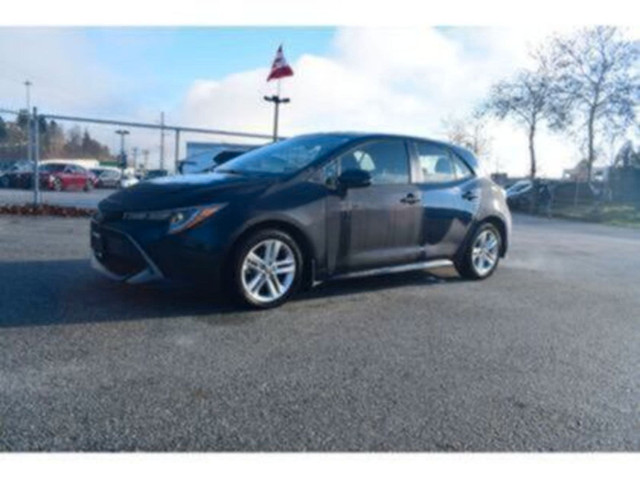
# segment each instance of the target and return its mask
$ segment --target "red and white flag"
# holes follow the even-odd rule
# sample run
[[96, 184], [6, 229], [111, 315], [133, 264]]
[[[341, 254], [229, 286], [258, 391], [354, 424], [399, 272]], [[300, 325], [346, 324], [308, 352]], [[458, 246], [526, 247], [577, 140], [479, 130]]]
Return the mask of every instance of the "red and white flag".
[[288, 64], [283, 54], [282, 44], [278, 49], [274, 60], [268, 77], [266, 82], [276, 79], [285, 78], [283, 77], [293, 76], [293, 70]]

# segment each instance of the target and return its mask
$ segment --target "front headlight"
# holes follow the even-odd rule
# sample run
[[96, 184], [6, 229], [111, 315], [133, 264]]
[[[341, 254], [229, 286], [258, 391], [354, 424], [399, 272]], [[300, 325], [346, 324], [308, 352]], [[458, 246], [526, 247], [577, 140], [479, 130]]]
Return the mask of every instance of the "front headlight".
[[136, 220], [151, 221], [168, 222], [168, 233], [175, 234], [193, 227], [210, 217], [224, 206], [222, 203], [217, 205], [211, 205], [172, 210], [133, 212], [126, 212], [122, 215], [124, 220]]

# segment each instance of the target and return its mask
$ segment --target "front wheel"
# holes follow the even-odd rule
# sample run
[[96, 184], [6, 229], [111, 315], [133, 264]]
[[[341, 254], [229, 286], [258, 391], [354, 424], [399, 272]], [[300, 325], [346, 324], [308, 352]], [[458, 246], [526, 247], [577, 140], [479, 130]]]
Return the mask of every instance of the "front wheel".
[[458, 270], [462, 277], [473, 279], [485, 279], [492, 275], [496, 269], [499, 263], [502, 246], [502, 236], [496, 227], [490, 223], [484, 223], [476, 230], [463, 255], [458, 265]]
[[265, 230], [256, 233], [247, 238], [240, 246], [234, 261], [234, 282], [237, 295], [241, 302], [252, 307], [265, 309], [279, 306], [292, 296], [299, 287], [302, 276], [303, 261], [301, 252], [295, 240], [286, 233], [279, 230]]

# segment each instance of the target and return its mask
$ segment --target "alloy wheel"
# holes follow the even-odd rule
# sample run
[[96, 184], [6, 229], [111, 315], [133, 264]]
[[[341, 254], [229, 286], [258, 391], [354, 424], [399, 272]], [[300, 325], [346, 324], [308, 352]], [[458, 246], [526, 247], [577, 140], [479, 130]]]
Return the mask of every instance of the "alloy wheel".
[[243, 260], [241, 272], [242, 286], [248, 296], [258, 303], [270, 303], [279, 300], [290, 290], [296, 276], [297, 266], [296, 258], [291, 247], [281, 240], [271, 238], [260, 242], [250, 249]]
[[495, 233], [489, 229], [485, 229], [476, 238], [472, 246], [471, 259], [473, 267], [479, 277], [483, 277], [489, 274], [493, 269], [497, 263], [499, 256], [499, 240]]

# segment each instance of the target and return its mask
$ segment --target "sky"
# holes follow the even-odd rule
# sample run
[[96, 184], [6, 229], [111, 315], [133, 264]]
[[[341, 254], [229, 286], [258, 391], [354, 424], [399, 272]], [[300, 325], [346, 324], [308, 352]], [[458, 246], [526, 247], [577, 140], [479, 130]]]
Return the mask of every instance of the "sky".
[[[0, 108], [19, 109], [26, 105], [24, 79], [32, 81], [32, 103], [42, 112], [150, 122], [159, 122], [160, 112], [165, 112], [167, 123], [227, 130], [270, 133], [272, 128], [272, 105], [262, 101], [263, 95], [274, 93], [276, 82], [265, 82], [276, 48], [281, 44], [295, 75], [282, 81], [282, 93], [292, 100], [281, 109], [280, 133], [285, 136], [314, 131], [356, 130], [401, 133], [444, 139], [443, 119], [466, 117], [486, 96], [491, 85], [529, 64], [528, 50], [552, 32], [549, 28], [498, 27], [350, 27], [328, 28], [314, 27], [278, 28], [256, 27], [118, 27], [68, 28], [0, 27]], [[490, 122], [491, 153], [484, 161], [487, 172], [499, 169], [513, 175], [525, 175], [529, 166], [525, 131], [509, 122]], [[557, 176], [580, 160], [580, 149], [574, 141], [542, 130], [537, 141], [541, 175]], [[151, 150], [151, 161], [156, 163], [159, 150], [159, 133], [132, 129], [127, 145]], [[113, 127], [90, 126], [90, 132], [115, 150], [117, 142]], [[234, 140], [183, 135], [182, 140]]]

